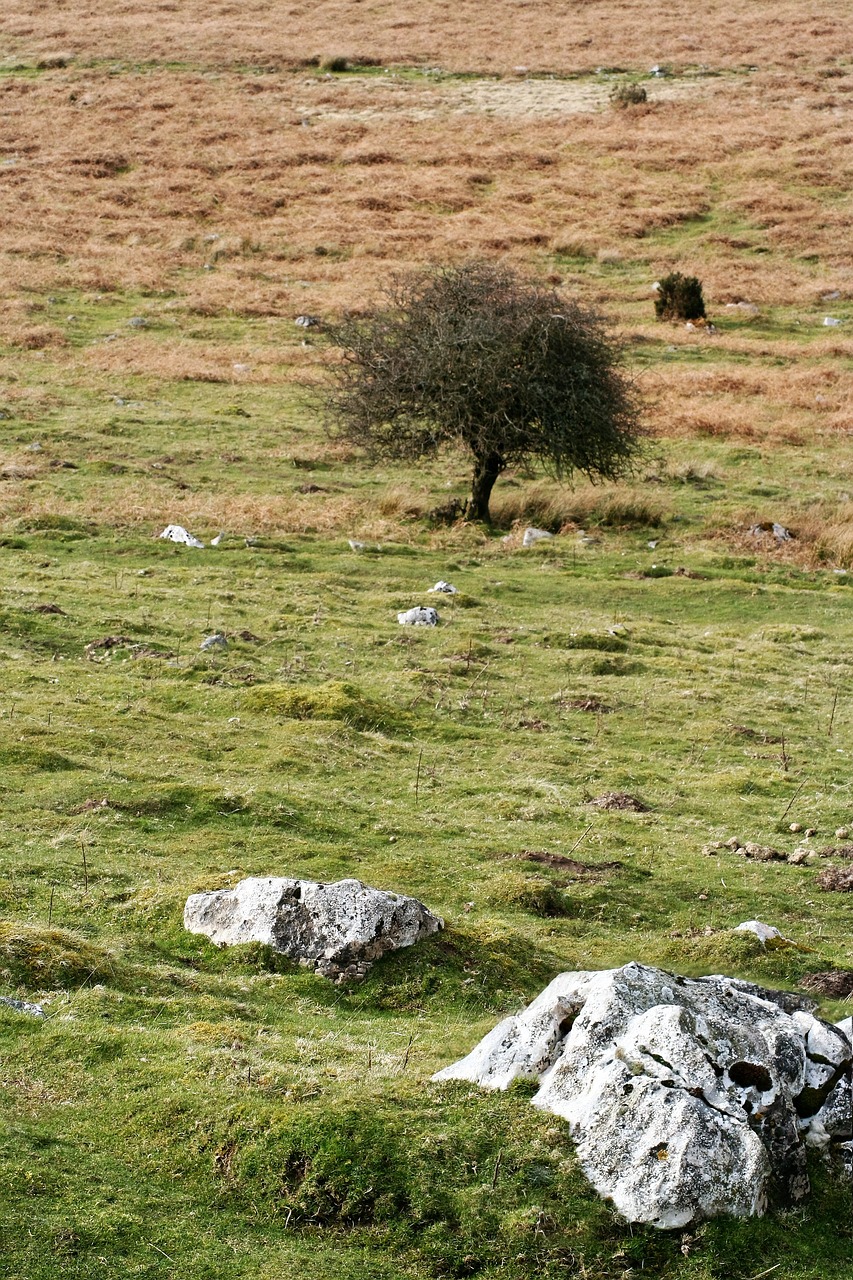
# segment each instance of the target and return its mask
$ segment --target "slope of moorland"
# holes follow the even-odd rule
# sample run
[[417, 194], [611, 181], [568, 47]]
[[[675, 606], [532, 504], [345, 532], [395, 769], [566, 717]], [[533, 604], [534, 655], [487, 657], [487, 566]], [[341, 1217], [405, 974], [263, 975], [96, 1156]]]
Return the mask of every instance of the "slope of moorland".
[[[253, 1280], [561, 1276], [839, 1280], [850, 1275], [849, 1193], [814, 1161], [812, 1201], [797, 1210], [668, 1234], [625, 1226], [587, 1187], [562, 1124], [530, 1109], [524, 1088], [496, 1097], [428, 1080], [562, 969], [612, 966], [633, 958], [692, 974], [722, 972], [815, 994], [829, 1019], [850, 1013], [850, 895], [824, 887], [852, 828], [853, 404], [850, 63], [844, 56], [843, 6], [785, 4], [687, 5], [448, 6], [68, 3], [0, 13], [0, 725], [0, 994], [44, 1003], [44, 1021], [0, 1005], [3, 1274], [19, 1280], [140, 1276]], [[293, 318], [370, 307], [394, 270], [466, 255], [505, 257], [601, 309], [619, 333], [646, 399], [650, 441], [638, 475], [620, 486], [557, 488], [540, 475], [508, 474], [495, 489], [495, 530], [444, 524], [429, 514], [466, 490], [466, 459], [451, 452], [426, 469], [371, 465], [325, 435], [316, 394], [334, 353]], [[421, 897], [448, 921], [440, 937], [379, 964], [361, 986], [335, 987], [256, 947], [219, 951], [181, 928], [186, 894], [264, 872], [327, 879], [348, 875]], [[651, 284], [671, 268], [701, 276], [715, 333], [654, 323]], [[404, 631], [395, 620], [440, 577], [456, 583], [435, 630]], [[731, 928], [752, 916], [775, 924], [801, 947], [765, 952]], [[802, 863], [750, 861], [722, 845], [730, 836], [812, 854]], [[648, 105], [618, 111], [608, 94], [626, 76], [648, 88]], [[219, 545], [193, 551], [155, 538], [172, 521]], [[639, 795], [647, 811], [601, 810], [590, 801], [609, 791]], [[524, 551], [519, 532], [531, 522], [560, 535]], [[199, 651], [214, 631], [228, 635], [227, 650]], [[295, 686], [303, 719], [286, 714]]]

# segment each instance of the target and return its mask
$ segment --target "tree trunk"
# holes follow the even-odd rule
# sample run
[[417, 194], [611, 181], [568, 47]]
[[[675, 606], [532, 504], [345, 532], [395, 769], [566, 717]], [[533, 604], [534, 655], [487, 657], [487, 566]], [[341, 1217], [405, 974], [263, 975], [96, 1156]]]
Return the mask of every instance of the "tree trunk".
[[496, 480], [506, 466], [506, 461], [499, 453], [492, 451], [484, 455], [475, 455], [475, 463], [471, 495], [466, 508], [466, 518], [490, 522], [490, 513], [489, 506], [491, 493]]

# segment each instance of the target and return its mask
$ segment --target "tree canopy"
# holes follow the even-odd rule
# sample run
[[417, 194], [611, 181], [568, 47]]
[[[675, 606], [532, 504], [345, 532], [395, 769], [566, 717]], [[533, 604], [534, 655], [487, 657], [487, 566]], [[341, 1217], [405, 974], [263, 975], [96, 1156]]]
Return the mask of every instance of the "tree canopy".
[[368, 316], [350, 316], [331, 329], [331, 339], [343, 352], [328, 400], [335, 432], [377, 458], [415, 460], [431, 456], [446, 444], [459, 443], [473, 455], [472, 489], [466, 515], [488, 521], [490, 495], [496, 479], [508, 466], [538, 462], [557, 479], [568, 479], [577, 471], [591, 478], [613, 479], [625, 472], [636, 455], [641, 436], [637, 395], [623, 368], [621, 350], [598, 315], [554, 289], [529, 280], [505, 265], [479, 261], [424, 270], [392, 282], [383, 305]]

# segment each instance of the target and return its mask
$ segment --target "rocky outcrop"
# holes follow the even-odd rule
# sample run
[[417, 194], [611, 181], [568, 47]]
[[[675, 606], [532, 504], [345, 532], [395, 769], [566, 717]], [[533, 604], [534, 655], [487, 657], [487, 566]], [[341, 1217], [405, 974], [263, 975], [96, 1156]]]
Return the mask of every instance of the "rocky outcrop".
[[724, 976], [688, 979], [634, 963], [614, 970], [560, 974], [522, 1014], [500, 1022], [466, 1058], [436, 1074], [435, 1080], [465, 1080], [501, 1090], [520, 1077], [540, 1082], [532, 1104], [568, 1120], [584, 1170], [597, 1191], [630, 1220], [677, 1229], [722, 1213], [744, 1216], [762, 1213], [770, 1200], [792, 1206], [809, 1194], [805, 1146], [842, 1148], [851, 1138], [851, 1045], [841, 1030], [812, 1016], [810, 1002]]
[[443, 921], [416, 899], [371, 888], [352, 878], [330, 883], [273, 877], [243, 879], [233, 889], [194, 894], [187, 899], [183, 923], [188, 931], [207, 935], [217, 945], [260, 942], [303, 964], [312, 966], [320, 975], [339, 981], [362, 978], [376, 959], [390, 951], [411, 945], [443, 928]]

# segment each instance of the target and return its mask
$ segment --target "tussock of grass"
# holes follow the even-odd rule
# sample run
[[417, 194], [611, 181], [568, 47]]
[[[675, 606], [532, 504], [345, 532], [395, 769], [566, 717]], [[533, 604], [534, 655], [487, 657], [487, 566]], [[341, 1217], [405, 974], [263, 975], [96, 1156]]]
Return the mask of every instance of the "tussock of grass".
[[501, 528], [524, 522], [553, 531], [569, 526], [590, 526], [656, 528], [666, 522], [668, 514], [665, 504], [654, 494], [640, 488], [634, 489], [628, 486], [609, 486], [582, 488], [571, 491], [553, 483], [537, 482], [520, 489], [506, 489], [497, 484], [492, 503], [493, 522]]
[[393, 708], [365, 694], [357, 685], [342, 681], [331, 681], [315, 686], [282, 686], [266, 685], [250, 690], [243, 701], [248, 709], [298, 720], [337, 720], [357, 730], [377, 730], [390, 729], [399, 725], [401, 714]]
[[64, 930], [44, 928], [11, 921], [0, 921], [0, 980], [29, 992], [74, 988], [89, 979], [98, 983], [108, 979], [116, 973], [115, 962], [107, 951]]
[[578, 650], [587, 650], [612, 653], [623, 653], [627, 651], [628, 645], [626, 641], [618, 636], [602, 633], [575, 633], [566, 637], [562, 642], [562, 646], [567, 649]]
[[556, 918], [572, 915], [572, 906], [567, 896], [546, 876], [504, 871], [493, 883], [490, 893], [490, 901], [499, 906], [522, 910], [543, 918]]
[[11, 743], [0, 746], [0, 765], [25, 770], [29, 772], [63, 772], [86, 768], [84, 764], [76, 762], [59, 752], [25, 743]]

